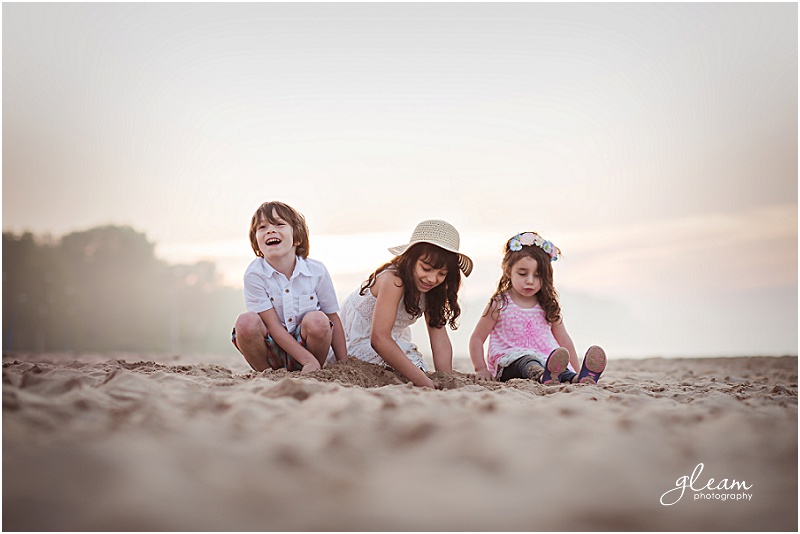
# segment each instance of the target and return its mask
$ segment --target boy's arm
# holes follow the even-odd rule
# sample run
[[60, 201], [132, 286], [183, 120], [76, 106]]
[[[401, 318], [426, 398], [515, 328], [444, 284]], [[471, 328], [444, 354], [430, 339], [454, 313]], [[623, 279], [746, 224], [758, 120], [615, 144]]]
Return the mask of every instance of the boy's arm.
[[445, 327], [433, 328], [427, 322], [428, 316], [426, 311], [425, 315], [427, 330], [428, 331], [434, 365], [434, 369], [452, 375], [453, 371], [452, 365], [453, 353], [452, 345]]
[[333, 328], [331, 345], [337, 361], [343, 361], [347, 359], [346, 339], [344, 334], [343, 327], [338, 312], [327, 313], [323, 310], [338, 310], [338, 303], [332, 280], [324, 264], [319, 263], [323, 270], [323, 275], [320, 277], [315, 291], [317, 296], [317, 302], [321, 309], [333, 324]]
[[573, 342], [566, 329], [562, 320], [557, 323], [550, 326], [554, 337], [560, 346], [566, 348], [569, 353], [569, 361], [576, 373], [580, 368], [578, 361], [577, 353]]
[[470, 358], [476, 372], [476, 379], [491, 380], [493, 379], [487, 367], [484, 355], [484, 343], [496, 324], [497, 320], [495, 312], [497, 305], [496, 301], [492, 300], [487, 306], [486, 310], [477, 323], [469, 341], [469, 348]]
[[342, 324], [338, 313], [327, 314], [330, 321], [333, 322], [332, 343], [332, 347], [337, 361], [343, 361], [347, 359], [347, 355], [346, 342]]
[[280, 321], [274, 308], [271, 308], [259, 314], [267, 327], [270, 335], [278, 345], [303, 366], [305, 371], [305, 367], [310, 364], [312, 368], [316, 363], [316, 369], [309, 368], [308, 371], [316, 370], [320, 368], [319, 363], [313, 355], [306, 349], [299, 344]]

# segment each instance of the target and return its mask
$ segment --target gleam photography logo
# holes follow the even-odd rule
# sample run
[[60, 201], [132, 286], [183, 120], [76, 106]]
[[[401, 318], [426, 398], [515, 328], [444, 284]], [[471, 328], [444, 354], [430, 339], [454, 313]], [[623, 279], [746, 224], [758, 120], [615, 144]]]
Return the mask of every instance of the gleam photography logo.
[[693, 500], [718, 500], [723, 501], [734, 500], [738, 501], [743, 500], [748, 501], [752, 500], [752, 493], [745, 493], [754, 486], [744, 481], [724, 478], [717, 482], [713, 478], [709, 478], [705, 484], [698, 483], [704, 467], [704, 463], [699, 463], [690, 475], [684, 475], [677, 479], [675, 487], [662, 494], [660, 501], [662, 505], [667, 506], [674, 505], [682, 499], [687, 488], [693, 491]]

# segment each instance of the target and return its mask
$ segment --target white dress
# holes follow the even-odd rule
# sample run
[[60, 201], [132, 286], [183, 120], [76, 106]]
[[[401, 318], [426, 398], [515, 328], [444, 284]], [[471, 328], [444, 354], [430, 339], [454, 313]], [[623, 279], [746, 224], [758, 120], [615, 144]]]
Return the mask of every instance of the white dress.
[[[346, 339], [348, 357], [352, 356], [367, 362], [388, 366], [372, 347], [370, 339], [373, 316], [377, 300], [369, 288], [361, 296], [358, 289], [348, 296], [341, 306], [340, 315]], [[412, 341], [410, 325], [414, 323], [421, 315], [413, 316], [406, 311], [403, 298], [401, 298], [390, 337], [395, 341], [412, 363], [425, 372], [429, 371], [417, 346]], [[420, 298], [420, 309], [424, 311], [425, 298], [423, 293]]]

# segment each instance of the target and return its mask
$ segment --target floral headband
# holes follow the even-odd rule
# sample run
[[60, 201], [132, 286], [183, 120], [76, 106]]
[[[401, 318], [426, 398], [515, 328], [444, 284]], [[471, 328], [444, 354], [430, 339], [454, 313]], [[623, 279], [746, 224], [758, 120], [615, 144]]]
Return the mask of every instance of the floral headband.
[[560, 256], [560, 250], [553, 243], [542, 238], [541, 236], [534, 232], [524, 232], [516, 235], [509, 240], [508, 244], [510, 251], [518, 251], [522, 249], [523, 245], [528, 246], [534, 245], [543, 249], [550, 257], [552, 261], [556, 261]]

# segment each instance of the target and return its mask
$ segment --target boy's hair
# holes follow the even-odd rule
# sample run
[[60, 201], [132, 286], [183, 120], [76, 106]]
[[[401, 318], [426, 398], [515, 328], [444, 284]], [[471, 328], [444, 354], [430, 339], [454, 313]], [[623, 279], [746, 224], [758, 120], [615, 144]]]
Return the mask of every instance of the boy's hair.
[[519, 251], [512, 251], [507, 242], [504, 248], [505, 253], [502, 262], [503, 273], [498, 284], [497, 289], [490, 300], [498, 303], [498, 311], [504, 309], [508, 303], [508, 292], [512, 286], [511, 281], [508, 275], [515, 264], [524, 257], [530, 257], [537, 261], [537, 268], [542, 284], [540, 291], [536, 295], [539, 303], [545, 312], [546, 320], [552, 324], [558, 323], [562, 319], [560, 306], [558, 302], [558, 295], [553, 282], [553, 269], [550, 255], [537, 245], [523, 245]]
[[420, 242], [410, 246], [407, 250], [379, 268], [362, 284], [359, 294], [363, 295], [374, 284], [378, 274], [390, 268], [394, 270], [403, 283], [405, 310], [414, 317], [421, 315], [419, 303], [420, 294], [414, 281], [414, 269], [418, 259], [423, 258], [435, 269], [446, 267], [448, 272], [443, 283], [435, 287], [426, 293], [426, 310], [429, 316], [428, 324], [434, 328], [440, 328], [449, 324], [450, 328], [454, 330], [458, 328], [457, 320], [461, 312], [457, 297], [461, 282], [461, 272], [458, 261], [458, 255], [426, 242]]
[[304, 259], [308, 257], [310, 246], [308, 228], [304, 216], [291, 207], [281, 202], [275, 201], [263, 203], [256, 211], [251, 220], [249, 235], [251, 246], [257, 257], [263, 257], [256, 238], [256, 233], [260, 220], [264, 219], [273, 224], [276, 222], [273, 213], [291, 225], [293, 230], [293, 239], [296, 244], [296, 255]]

